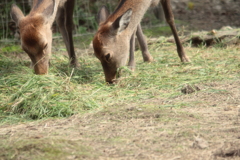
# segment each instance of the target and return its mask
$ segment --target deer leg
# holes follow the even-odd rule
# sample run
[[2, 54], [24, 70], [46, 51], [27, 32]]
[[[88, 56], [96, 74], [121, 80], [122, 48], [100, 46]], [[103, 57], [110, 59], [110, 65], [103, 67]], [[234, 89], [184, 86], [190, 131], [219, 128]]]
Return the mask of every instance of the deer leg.
[[56, 21], [59, 27], [61, 33], [63, 37], [64, 41], [65, 44], [67, 49], [70, 61], [70, 65], [71, 65], [77, 68], [78, 64], [76, 56], [74, 49], [72, 33], [72, 29], [73, 19], [72, 17], [73, 15], [74, 1], [66, 1], [64, 5], [64, 7], [60, 8], [59, 9], [56, 17]]
[[153, 59], [150, 53], [149, 53], [147, 44], [146, 40], [142, 31], [142, 30], [140, 23], [137, 27], [137, 29], [136, 33], [137, 37], [142, 53], [143, 59], [145, 62], [149, 62], [153, 61]]
[[165, 14], [165, 18], [171, 29], [177, 46], [178, 57], [179, 56], [181, 60], [181, 62], [190, 62], [190, 60], [185, 53], [184, 49], [179, 38], [176, 28], [174, 21], [174, 18], [173, 13], [171, 7], [170, 0], [161, 0], [161, 3]]
[[158, 5], [153, 8], [153, 12], [156, 18], [159, 19], [160, 23], [163, 23], [165, 19], [164, 16], [164, 12], [160, 3]]
[[135, 47], [135, 38], [136, 30], [132, 35], [130, 41], [130, 49], [129, 60], [128, 65], [130, 68], [130, 69], [134, 71], [135, 67], [135, 61], [134, 57]]

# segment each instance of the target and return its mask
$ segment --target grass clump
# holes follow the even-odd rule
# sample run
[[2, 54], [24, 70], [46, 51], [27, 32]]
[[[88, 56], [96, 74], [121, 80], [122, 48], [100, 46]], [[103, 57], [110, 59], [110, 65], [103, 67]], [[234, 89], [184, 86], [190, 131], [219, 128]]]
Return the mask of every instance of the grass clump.
[[73, 114], [74, 110], [71, 109], [72, 103], [69, 92], [65, 89], [63, 82], [58, 81], [54, 81], [54, 79], [49, 76], [38, 76], [34, 75], [30, 77], [23, 76], [25, 77], [20, 77], [21, 79], [26, 78], [22, 85], [18, 87], [14, 86], [10, 80], [8, 83], [11, 87], [16, 87], [17, 90], [15, 92], [11, 97], [7, 108], [11, 108], [11, 113], [27, 114], [28, 117], [35, 119], [46, 117], [52, 117], [56, 116], [63, 117], [68, 116]]

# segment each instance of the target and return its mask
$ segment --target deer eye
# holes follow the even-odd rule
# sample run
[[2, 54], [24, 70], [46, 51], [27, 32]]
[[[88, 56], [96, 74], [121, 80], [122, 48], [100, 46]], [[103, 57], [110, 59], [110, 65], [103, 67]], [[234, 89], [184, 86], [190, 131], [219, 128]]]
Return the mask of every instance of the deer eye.
[[110, 53], [106, 54], [108, 55], [105, 55], [105, 59], [108, 63], [110, 59]]

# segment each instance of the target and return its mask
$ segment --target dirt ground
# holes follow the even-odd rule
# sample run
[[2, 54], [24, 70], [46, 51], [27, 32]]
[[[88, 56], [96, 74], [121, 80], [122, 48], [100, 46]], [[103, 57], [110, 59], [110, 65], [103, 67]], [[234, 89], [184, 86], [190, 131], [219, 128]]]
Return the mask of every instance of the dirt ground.
[[234, 0], [200, 0], [202, 1], [196, 0], [172, 0], [172, 6], [175, 18], [183, 21], [187, 22], [188, 26], [190, 29], [199, 30], [206, 30], [219, 29], [224, 26], [239, 27], [240, 25], [240, 12], [239, 8], [240, 4], [240, 1]]
[[[82, 154], [75, 153], [76, 149], [72, 148], [67, 144], [64, 150], [72, 151], [61, 158], [64, 159], [169, 159], [173, 160], [200, 159], [204, 160], [209, 159], [214, 159], [218, 160], [225, 159], [240, 159], [240, 91], [239, 89], [240, 81], [227, 81], [221, 82], [204, 83], [197, 86], [201, 91], [174, 97], [170, 99], [151, 99], [143, 101], [141, 106], [134, 104], [123, 104], [119, 107], [112, 106], [105, 108], [100, 108], [91, 113], [83, 115], [78, 115], [65, 119], [51, 120], [47, 120], [40, 122], [33, 122], [24, 124], [0, 126], [0, 134], [1, 138], [8, 139], [7, 145], [14, 145], [17, 141], [24, 140], [39, 140], [43, 142], [54, 143], [54, 139], [58, 141], [66, 140], [74, 146], [82, 146], [88, 154]], [[16, 151], [16, 157], [13, 159], [31, 159], [31, 156], [27, 157], [25, 152], [29, 150], [28, 147], [35, 150], [35, 153], [44, 154], [44, 152], [35, 145], [30, 145]], [[170, 107], [175, 104], [184, 102], [184, 105], [179, 108]], [[204, 92], [204, 90], [211, 88], [213, 92]], [[148, 106], [159, 106], [149, 110]], [[5, 156], [0, 154], [3, 158]]]

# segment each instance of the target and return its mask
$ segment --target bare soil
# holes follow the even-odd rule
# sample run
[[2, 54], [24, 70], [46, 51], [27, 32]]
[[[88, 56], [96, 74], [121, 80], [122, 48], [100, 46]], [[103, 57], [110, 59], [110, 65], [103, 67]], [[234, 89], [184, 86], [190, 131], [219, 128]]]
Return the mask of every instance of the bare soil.
[[198, 30], [206, 30], [219, 29], [223, 27], [224, 26], [239, 27], [240, 25], [240, 12], [239, 8], [240, 4], [240, 1], [234, 0], [200, 0], [202, 1], [196, 0], [172, 0], [172, 6], [175, 18], [176, 19], [181, 20], [187, 23], [189, 28], [191, 29]]
[[[225, 159], [240, 159], [240, 88], [239, 90], [240, 81], [226, 81], [222, 82], [203, 83], [196, 86], [201, 90], [190, 94], [185, 94], [167, 99], [162, 98], [145, 100], [140, 103], [132, 104], [123, 104], [120, 106], [110, 106], [106, 108], [100, 108], [90, 113], [82, 115], [76, 115], [65, 119], [47, 120], [16, 125], [6, 125], [0, 127], [0, 138], [7, 140], [4, 145], [13, 146], [19, 141], [32, 141], [36, 140], [42, 144], [50, 145], [59, 141], [67, 141], [62, 150], [67, 153], [61, 159], [161, 159], [181, 160], [192, 159], [214, 159], [218, 160]], [[45, 154], [36, 144], [19, 146], [16, 150], [13, 159], [32, 159], [31, 153]], [[0, 160], [7, 156], [0, 153]], [[173, 106], [177, 104], [182, 104], [178, 107]], [[79, 154], [80, 149], [83, 153]]]

